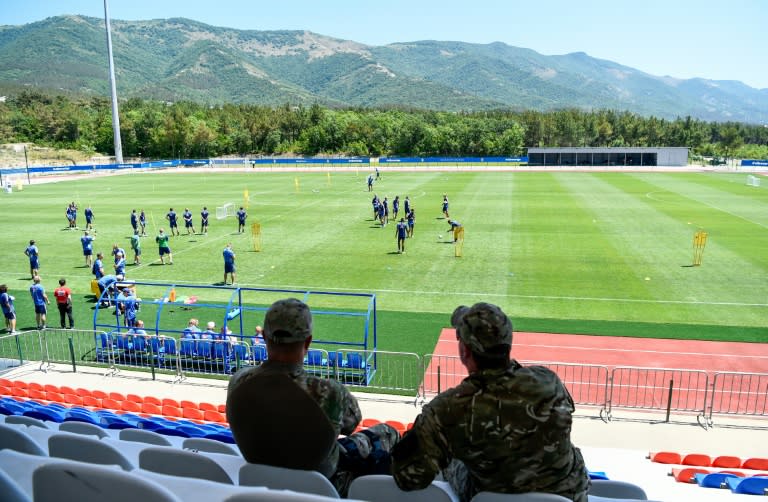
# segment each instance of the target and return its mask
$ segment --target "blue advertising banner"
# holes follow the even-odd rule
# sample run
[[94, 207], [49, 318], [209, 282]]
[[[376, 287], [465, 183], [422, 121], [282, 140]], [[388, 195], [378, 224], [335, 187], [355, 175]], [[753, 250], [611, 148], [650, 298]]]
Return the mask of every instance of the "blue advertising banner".
[[311, 164], [315, 165], [330, 164], [365, 164], [370, 163], [370, 158], [260, 158], [258, 159], [251, 159], [251, 163], [258, 165], [280, 164], [283, 165], [294, 165]]
[[768, 167], [768, 160], [753, 160], [749, 159], [751, 160], [742, 160], [741, 162], [741, 166], [746, 167]]
[[528, 156], [522, 157], [390, 157], [384, 157], [379, 159], [379, 164], [405, 164], [428, 163], [452, 163], [450, 164], [465, 163], [479, 164], [486, 163], [528, 163]]

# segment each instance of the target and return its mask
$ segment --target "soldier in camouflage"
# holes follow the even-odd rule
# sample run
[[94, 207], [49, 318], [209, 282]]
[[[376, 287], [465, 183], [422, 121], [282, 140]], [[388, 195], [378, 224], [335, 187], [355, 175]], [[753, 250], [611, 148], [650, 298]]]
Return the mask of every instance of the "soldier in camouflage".
[[361, 420], [361, 412], [356, 399], [342, 383], [307, 374], [304, 370], [303, 361], [312, 340], [312, 318], [309, 306], [296, 299], [291, 298], [275, 301], [267, 311], [264, 320], [263, 334], [267, 347], [268, 359], [259, 366], [244, 369], [233, 375], [228, 386], [228, 395], [251, 378], [261, 375], [285, 374], [314, 399], [330, 421], [337, 436], [344, 435], [333, 446], [325, 460], [317, 470], [328, 477], [342, 496], [346, 495], [350, 481], [359, 475], [388, 473], [390, 468], [389, 450], [400, 439], [397, 430], [386, 424], [380, 424], [358, 432], [354, 432]]
[[440, 471], [462, 501], [468, 501], [479, 491], [507, 493], [542, 492], [558, 494], [576, 502], [586, 502], [589, 478], [580, 450], [571, 443], [570, 436], [574, 406], [571, 396], [555, 373], [542, 366], [524, 367], [510, 358], [512, 335], [512, 322], [497, 306], [480, 302], [470, 308], [462, 306], [454, 311], [450, 322], [456, 328], [460, 358], [470, 374], [459, 385], [440, 394], [424, 407], [413, 427], [392, 450], [392, 474], [401, 490], [415, 490], [427, 487]]

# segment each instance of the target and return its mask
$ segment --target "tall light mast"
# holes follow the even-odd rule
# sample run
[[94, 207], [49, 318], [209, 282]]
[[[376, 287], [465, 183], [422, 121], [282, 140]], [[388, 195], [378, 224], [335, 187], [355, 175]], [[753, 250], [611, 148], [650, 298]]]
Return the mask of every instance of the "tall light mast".
[[111, 94], [111, 103], [114, 146], [116, 161], [119, 165], [123, 163], [123, 158], [121, 140], [119, 115], [115, 76], [112, 47], [111, 32], [108, 10], [108, 1], [104, 0], [105, 23], [109, 65], [109, 71]]

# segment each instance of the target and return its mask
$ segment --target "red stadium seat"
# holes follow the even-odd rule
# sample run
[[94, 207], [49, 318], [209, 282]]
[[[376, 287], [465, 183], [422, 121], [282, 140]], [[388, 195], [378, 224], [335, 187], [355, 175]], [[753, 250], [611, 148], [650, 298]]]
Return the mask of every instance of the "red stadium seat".
[[365, 418], [360, 422], [360, 426], [363, 428], [367, 428], [378, 424], [382, 422], [381, 421], [377, 419], [371, 418]]
[[768, 458], [760, 458], [754, 457], [756, 458], [749, 458], [744, 461], [741, 468], [745, 469], [760, 470], [768, 470]]
[[694, 475], [700, 473], [703, 474], [708, 474], [712, 471], [706, 469], [698, 468], [675, 468], [671, 471], [670, 475], [674, 477], [677, 482], [688, 483], [696, 483]]
[[142, 404], [144, 400], [143, 399], [142, 397], [136, 394], [134, 394], [130, 393], [126, 395], [126, 400], [134, 402], [138, 404]]
[[52, 402], [63, 403], [65, 403], [64, 397], [60, 393], [51, 391], [47, 391], [45, 394], [45, 399]]
[[126, 399], [125, 395], [119, 392], [109, 392], [109, 398], [113, 399], [117, 401], [125, 401]]
[[17, 380], [12, 382], [12, 387], [14, 388], [18, 388], [27, 389], [28, 385], [27, 382]]
[[682, 458], [679, 453], [673, 452], [662, 451], [649, 454], [648, 458], [653, 462], [657, 463], [670, 464], [682, 464]]
[[25, 398], [29, 397], [28, 394], [26, 387], [22, 388], [23, 387], [15, 387], [11, 389], [11, 391], [12, 395], [16, 397]]
[[741, 467], [742, 463], [741, 458], [734, 456], [729, 456], [725, 455], [723, 456], [719, 456], [713, 459], [712, 463], [712, 467], [729, 468], [737, 468]]
[[145, 401], [141, 406], [142, 413], [150, 414], [155, 415], [162, 415], [162, 410], [161, 406], [157, 405], [158, 404], [150, 403]]
[[76, 405], [80, 406], [84, 404], [83, 402], [83, 398], [75, 394], [64, 394], [63, 396], [65, 403], [72, 405]]
[[83, 406], [95, 408], [102, 408], [102, 400], [98, 398], [91, 396], [84, 396], [82, 397], [83, 401]]
[[13, 387], [13, 381], [8, 379], [2, 378], [0, 378], [0, 386], [11, 388]]
[[199, 409], [199, 407], [198, 403], [187, 400], [183, 400], [181, 401], [180, 402], [180, 407], [183, 408], [188, 408]]
[[692, 453], [685, 455], [680, 463], [683, 465], [698, 466], [706, 467], [711, 466], [712, 460], [710, 456], [705, 454]]
[[181, 408], [180, 404], [176, 400], [169, 398], [166, 398], [162, 399], [162, 405], [165, 406], [170, 406], [178, 408]]
[[147, 403], [159, 406], [162, 406], [162, 400], [156, 397], [152, 396], [145, 396], [144, 399], [144, 403]]
[[91, 396], [93, 396], [93, 394], [90, 390], [82, 388], [78, 388], [74, 390], [76, 394], [82, 397]]
[[181, 408], [172, 405], [164, 404], [162, 407], [162, 415], [170, 417], [174, 417], [181, 418], [182, 416]]
[[194, 420], [204, 420], [204, 413], [197, 408], [185, 407], [187, 408], [182, 408], [182, 417], [187, 419]]
[[28, 385], [28, 389], [33, 390], [43, 391], [44, 392], [45, 390], [43, 385], [36, 382], [30, 382]]
[[219, 404], [218, 407], [218, 411], [221, 413], [225, 414], [226, 412], [226, 404]]
[[406, 432], [406, 425], [401, 422], [393, 420], [388, 420], [384, 422], [389, 425], [399, 432], [399, 434], [402, 435]]
[[120, 410], [121, 408], [121, 401], [119, 401], [108, 397], [102, 399], [102, 407], [106, 409], [116, 410]]
[[65, 385], [63, 385], [59, 387], [59, 392], [62, 394], [71, 394], [75, 395], [77, 394], [75, 390], [75, 389]]
[[40, 401], [47, 401], [46, 393], [43, 391], [35, 389], [28, 389], [28, 397], [35, 400]]
[[44, 384], [44, 389], [46, 392], [50, 392], [61, 393], [59, 387], [55, 385], [50, 384], [46, 384], [45, 386]]
[[14, 387], [3, 386], [5, 385], [0, 385], [0, 396], [11, 396], [12, 394], [12, 388]]
[[217, 406], [207, 402], [200, 402], [198, 408], [202, 411], [214, 411], [218, 412]]
[[227, 422], [225, 415], [215, 410], [205, 410], [203, 419], [210, 422], [223, 423]]
[[120, 402], [120, 408], [122, 411], [134, 413], [141, 413], [142, 409], [141, 405], [135, 402], [126, 400]]
[[109, 394], [103, 391], [99, 390], [95, 390], [91, 391], [92, 396], [99, 399], [109, 398]]

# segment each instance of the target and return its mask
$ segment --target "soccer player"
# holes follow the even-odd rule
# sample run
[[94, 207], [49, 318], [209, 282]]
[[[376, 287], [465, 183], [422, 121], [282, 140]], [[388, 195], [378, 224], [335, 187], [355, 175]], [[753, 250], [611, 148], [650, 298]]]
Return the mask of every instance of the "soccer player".
[[232, 249], [232, 244], [228, 243], [223, 251], [224, 267], [224, 280], [223, 282], [226, 286], [227, 282], [227, 277], [228, 273], [231, 277], [232, 283], [233, 285], [235, 282], [235, 274], [236, 270], [235, 263], [235, 259], [236, 255]]
[[385, 214], [385, 210], [384, 205], [380, 203], [378, 206], [378, 219], [380, 223], [382, 228], [386, 225]]
[[30, 270], [31, 277], [33, 278], [39, 274], [39, 249], [35, 244], [35, 240], [29, 240], [29, 246], [25, 249], [24, 254], [29, 258]]
[[367, 179], [367, 183], [368, 191], [371, 192], [372, 192], [373, 185], [374, 181], [374, 177], [373, 174], [369, 174], [369, 175]]
[[457, 242], [458, 233], [459, 229], [463, 226], [457, 221], [448, 219], [448, 222], [450, 226], [450, 228], [446, 231], [454, 233], [453, 234], [454, 238], [454, 243]]
[[117, 253], [115, 257], [115, 263], [114, 267], [115, 271], [115, 275], [125, 275], [125, 270], [126, 264], [125, 255], [121, 253]]
[[98, 281], [98, 285], [100, 292], [100, 298], [106, 290], [108, 294], [105, 300], [103, 301], [102, 306], [105, 307], [109, 306], [110, 302], [112, 298], [114, 287], [118, 280], [123, 279], [114, 275], [103, 275]]
[[415, 211], [413, 207], [411, 207], [409, 212], [407, 214], [407, 218], [408, 228], [407, 237], [412, 238], [414, 233], [415, 219]]
[[169, 226], [171, 234], [178, 236], [179, 234], [178, 226], [177, 221], [177, 215], [173, 209], [174, 208], [170, 208], [168, 213], [166, 214], [166, 218], [169, 222]]
[[62, 277], [59, 281], [59, 287], [55, 289], [53, 294], [60, 314], [60, 325], [62, 329], [66, 329], [66, 325], [65, 320], [68, 319], [69, 325], [69, 329], [73, 329], [74, 325], [72, 304], [71, 289], [66, 286], [66, 280]]
[[449, 214], [448, 212], [449, 206], [449, 202], [447, 196], [447, 194], [444, 194], [443, 197], [442, 207], [442, 211], [445, 217], [445, 218], [449, 218]]
[[81, 242], [84, 258], [85, 256], [85, 263], [86, 267], [92, 266], [93, 244], [94, 237], [90, 235], [89, 231], [87, 229], [81, 238]]
[[245, 223], [247, 216], [247, 214], [243, 207], [241, 206], [237, 212], [236, 211], [236, 215], [238, 220], [238, 233], [243, 233], [245, 228]]
[[6, 329], [8, 334], [16, 334], [16, 315], [13, 302], [15, 298], [12, 295], [8, 294], [8, 288], [6, 284], [0, 284], [0, 308], [4, 314]]
[[138, 230], [138, 216], [135, 209], [133, 209], [130, 215], [130, 220], [131, 226], [134, 232]]
[[131, 247], [134, 253], [134, 265], [139, 265], [140, 263], [141, 249], [141, 245], [139, 231], [137, 228], [131, 238]]
[[71, 225], [74, 230], [78, 230], [77, 223], [77, 212], [78, 208], [75, 202], [73, 201], [70, 206], [71, 220]]
[[102, 278], [105, 275], [103, 267], [103, 253], [99, 252], [96, 256], [96, 260], [93, 262], [92, 271], [93, 274], [97, 280]]
[[86, 220], [86, 229], [88, 230], [92, 230], [93, 228], [92, 224], [94, 219], [94, 214], [92, 209], [89, 204], [89, 206], [85, 209], [84, 213]]
[[372, 200], [373, 213], [374, 221], [378, 219], [380, 202], [378, 197], [375, 193]]
[[410, 200], [408, 196], [406, 196], [404, 202], [404, 211], [406, 215], [407, 216], [410, 212], [411, 208], [411, 204]]
[[389, 205], [387, 197], [385, 196], [383, 200], [382, 204], [384, 208], [384, 218], [385, 226], [388, 222], [389, 212]]
[[136, 324], [136, 319], [138, 308], [138, 302], [140, 301], [135, 295], [132, 288], [123, 288], [123, 306], [125, 327], [134, 327]]
[[192, 214], [186, 207], [182, 215], [183, 217], [187, 234], [188, 236], [190, 233], [190, 228], [192, 235], [196, 233], [193, 226]]
[[396, 233], [398, 253], [405, 253], [405, 249], [404, 247], [407, 234], [407, 226], [404, 218], [401, 218], [396, 227]]
[[113, 243], [113, 248], [111, 253], [113, 256], [115, 264], [119, 261], [118, 256], [118, 255], [122, 255], [123, 259], [126, 255], [126, 253], [124, 249], [120, 247], [117, 243]]
[[33, 284], [30, 288], [30, 292], [33, 301], [37, 325], [37, 329], [46, 329], [46, 318], [47, 310], [46, 305], [50, 303], [44, 288], [41, 283], [40, 285], [41, 279], [37, 274], [33, 279]]
[[399, 196], [400, 195], [396, 196], [392, 203], [392, 206], [393, 218], [396, 222], [397, 221], [397, 217], [399, 212], [400, 202]]
[[203, 208], [200, 214], [201, 214], [201, 233], [203, 234], [207, 234], [208, 226], [209, 213], [207, 209], [207, 207], [203, 207]]
[[169, 264], [173, 264], [171, 250], [168, 244], [169, 236], [165, 234], [162, 228], [160, 228], [155, 240], [158, 245], [161, 264], [165, 265], [164, 257], [167, 253], [169, 260]]
[[146, 215], [143, 209], [140, 211], [139, 218], [139, 224], [141, 228], [141, 236], [146, 236], [146, 230], [145, 232], [146, 226]]

